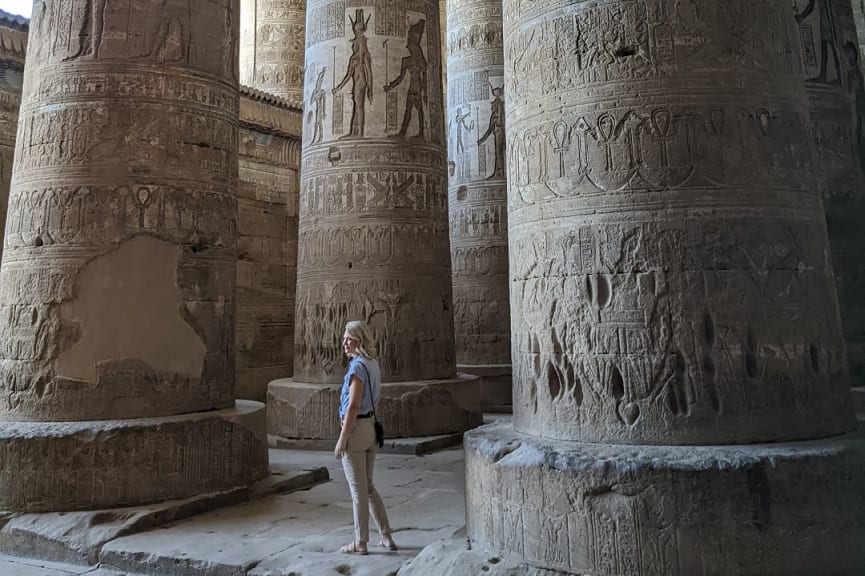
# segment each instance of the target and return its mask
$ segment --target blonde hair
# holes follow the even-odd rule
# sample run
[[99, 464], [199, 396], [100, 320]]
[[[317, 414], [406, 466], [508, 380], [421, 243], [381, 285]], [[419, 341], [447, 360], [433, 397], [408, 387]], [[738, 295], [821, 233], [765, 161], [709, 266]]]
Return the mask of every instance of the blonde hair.
[[368, 358], [372, 359], [376, 358], [377, 352], [375, 339], [368, 325], [362, 321], [348, 321], [345, 326], [345, 330], [351, 338], [358, 341], [357, 349], [358, 353]]

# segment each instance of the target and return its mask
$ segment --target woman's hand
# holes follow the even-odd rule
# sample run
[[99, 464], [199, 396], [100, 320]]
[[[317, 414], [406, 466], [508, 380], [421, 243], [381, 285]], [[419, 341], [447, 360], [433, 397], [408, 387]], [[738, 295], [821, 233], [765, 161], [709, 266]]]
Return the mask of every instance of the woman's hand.
[[344, 438], [340, 437], [335, 447], [334, 451], [334, 455], [337, 460], [341, 460], [345, 454], [347, 447], [347, 442]]

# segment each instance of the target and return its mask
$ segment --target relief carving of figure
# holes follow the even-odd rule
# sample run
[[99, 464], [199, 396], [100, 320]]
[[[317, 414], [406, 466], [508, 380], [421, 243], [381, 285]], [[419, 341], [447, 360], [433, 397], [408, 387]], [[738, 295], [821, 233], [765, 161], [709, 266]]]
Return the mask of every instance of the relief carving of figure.
[[819, 14], [819, 22], [821, 53], [821, 60], [818, 75], [810, 80], [825, 83], [827, 79], [829, 51], [831, 51], [834, 65], [838, 78], [832, 83], [842, 83], [839, 52], [837, 44], [838, 38], [836, 31], [836, 18], [829, 0], [810, 0], [802, 12], [796, 15], [796, 20], [800, 24], [811, 15], [816, 7]]
[[416, 23], [410, 25], [407, 37], [407, 48], [410, 54], [402, 59], [401, 69], [397, 78], [384, 87], [385, 93], [390, 91], [401, 84], [408, 72], [409, 76], [409, 87], [407, 96], [404, 116], [401, 128], [398, 135], [404, 138], [412, 116], [412, 110], [416, 109], [418, 113], [419, 127], [417, 137], [423, 138], [425, 119], [423, 106], [427, 99], [427, 61], [422, 50], [421, 41], [425, 26], [425, 20], [421, 19]]
[[[63, 60], [69, 60], [84, 56], [89, 56], [93, 58], [97, 58], [102, 39], [105, 10], [107, 0], [90, 0], [81, 6], [74, 6], [70, 15], [73, 25], [78, 31], [77, 38], [68, 38], [70, 51]], [[62, 34], [57, 35], [62, 38]], [[77, 47], [73, 48], [77, 43]]]
[[323, 135], [323, 121], [326, 116], [326, 93], [322, 86], [326, 70], [324, 66], [317, 76], [315, 88], [312, 93], [311, 98], [311, 104], [313, 108], [311, 112], [314, 118], [314, 130], [311, 144], [316, 144], [320, 143]]
[[479, 145], [486, 141], [490, 135], [494, 136], [495, 165], [493, 173], [486, 179], [499, 178], [504, 177], [505, 167], [505, 111], [501, 88], [495, 87], [492, 90], [493, 99], [491, 103], [491, 109], [488, 127], [485, 132], [477, 141]]
[[340, 91], [351, 79], [352, 83], [351, 93], [353, 102], [352, 114], [349, 133], [341, 138], [363, 137], [365, 125], [365, 107], [367, 98], [371, 103], [373, 99], [372, 84], [373, 80], [371, 58], [368, 48], [365, 33], [371, 15], [364, 19], [364, 9], [357, 9], [354, 20], [349, 16], [354, 36], [351, 42], [352, 50], [344, 77], [332, 90], [333, 95]]
[[[73, 5], [71, 13], [67, 14], [60, 13], [55, 16], [62, 22], [64, 18], [71, 18], [71, 34], [67, 37], [61, 33], [57, 35], [61, 44], [66, 43], [64, 60], [70, 60], [85, 56], [95, 59], [100, 57], [117, 58], [139, 58], [165, 62], [183, 62], [189, 60], [191, 39], [190, 5], [188, 0], [179, 3], [166, 0], [153, 0], [121, 10], [122, 6], [117, 6], [106, 0], [89, 0], [85, 3]], [[103, 44], [112, 38], [104, 36], [106, 18], [109, 22], [109, 30], [125, 32], [124, 50], [116, 51], [117, 37], [107, 55], [99, 54]]]
[[457, 128], [456, 148], [457, 154], [461, 154], [465, 153], [465, 147], [463, 137], [464, 131], [472, 131], [475, 127], [474, 121], [468, 122], [467, 121], [471, 113], [470, 107], [463, 115], [461, 107], [458, 107], [456, 112], [455, 121]]

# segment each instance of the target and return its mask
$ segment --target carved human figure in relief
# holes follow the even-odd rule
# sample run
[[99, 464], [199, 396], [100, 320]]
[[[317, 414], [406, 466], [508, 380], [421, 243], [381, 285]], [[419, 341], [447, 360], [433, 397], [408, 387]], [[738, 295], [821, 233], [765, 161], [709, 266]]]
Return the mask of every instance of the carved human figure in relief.
[[425, 119], [423, 104], [427, 102], [427, 68], [428, 64], [422, 49], [421, 42], [425, 26], [425, 20], [421, 19], [416, 23], [410, 25], [407, 37], [407, 48], [410, 54], [402, 59], [400, 72], [397, 78], [384, 87], [386, 93], [400, 85], [408, 72], [409, 78], [409, 86], [406, 101], [405, 111], [401, 128], [398, 135], [404, 137], [411, 119], [413, 109], [417, 109], [419, 128], [417, 138], [423, 138]]
[[349, 133], [342, 138], [364, 137], [365, 121], [365, 107], [367, 99], [371, 102], [373, 101], [373, 78], [370, 54], [368, 48], [365, 33], [371, 15], [364, 19], [364, 9], [357, 9], [354, 20], [349, 16], [354, 36], [351, 42], [352, 51], [344, 77], [332, 91], [335, 96], [351, 79], [352, 83], [351, 92], [353, 103]]
[[314, 110], [310, 113], [314, 115], [314, 130], [311, 144], [316, 144], [320, 143], [323, 136], [323, 121], [326, 116], [326, 93], [322, 86], [326, 69], [324, 66], [317, 76], [315, 88], [312, 93], [311, 98], [311, 104]]
[[485, 132], [477, 141], [479, 145], [486, 141], [490, 135], [494, 135], [494, 141], [495, 163], [493, 173], [486, 179], [499, 178], [504, 177], [505, 165], [505, 111], [501, 88], [495, 87], [492, 90], [493, 99], [491, 103], [491, 109], [488, 126]]
[[455, 121], [457, 128], [456, 148], [457, 154], [461, 154], [465, 153], [465, 147], [463, 139], [463, 135], [464, 131], [472, 131], [475, 127], [474, 121], [468, 122], [466, 120], [470, 117], [471, 111], [470, 107], [463, 115], [461, 107], [458, 107], [456, 112]]
[[818, 75], [810, 80], [822, 83], [826, 82], [827, 78], [829, 52], [831, 51], [836, 73], [838, 77], [833, 83], [842, 83], [842, 74], [838, 46], [838, 36], [836, 30], [836, 20], [830, 0], [810, 0], [802, 12], [796, 15], [796, 20], [800, 24], [811, 15], [816, 7], [819, 14], [819, 21], [821, 61]]

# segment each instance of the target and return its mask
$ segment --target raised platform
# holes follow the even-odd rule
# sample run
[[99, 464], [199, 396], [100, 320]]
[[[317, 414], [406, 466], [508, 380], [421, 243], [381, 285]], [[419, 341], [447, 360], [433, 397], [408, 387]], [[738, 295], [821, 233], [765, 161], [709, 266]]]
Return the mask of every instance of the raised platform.
[[3, 457], [0, 467], [0, 508], [17, 512], [55, 512], [135, 506], [246, 487], [268, 474], [265, 408], [260, 402], [238, 401], [233, 408], [168, 417], [82, 422], [0, 422], [0, 453]]
[[512, 413], [512, 365], [458, 365], [457, 370], [461, 373], [478, 376], [480, 380], [481, 405], [484, 412], [501, 413]]
[[[377, 413], [384, 426], [386, 438], [427, 437], [461, 433], [482, 424], [482, 414], [480, 406], [480, 378], [459, 373], [458, 378], [409, 382], [384, 383]], [[268, 405], [267, 428], [268, 434], [288, 439], [325, 440], [337, 440], [340, 429], [338, 414], [340, 386], [299, 383], [287, 378], [270, 382], [268, 389]]]
[[764, 576], [769, 573], [790, 576], [853, 576], [865, 574], [865, 431], [811, 442], [731, 446], [630, 446], [557, 442], [521, 435], [505, 424], [491, 424], [465, 434], [467, 531], [475, 545], [491, 550], [516, 552], [533, 566], [592, 576], [643, 576], [650, 573], [671, 576]]

